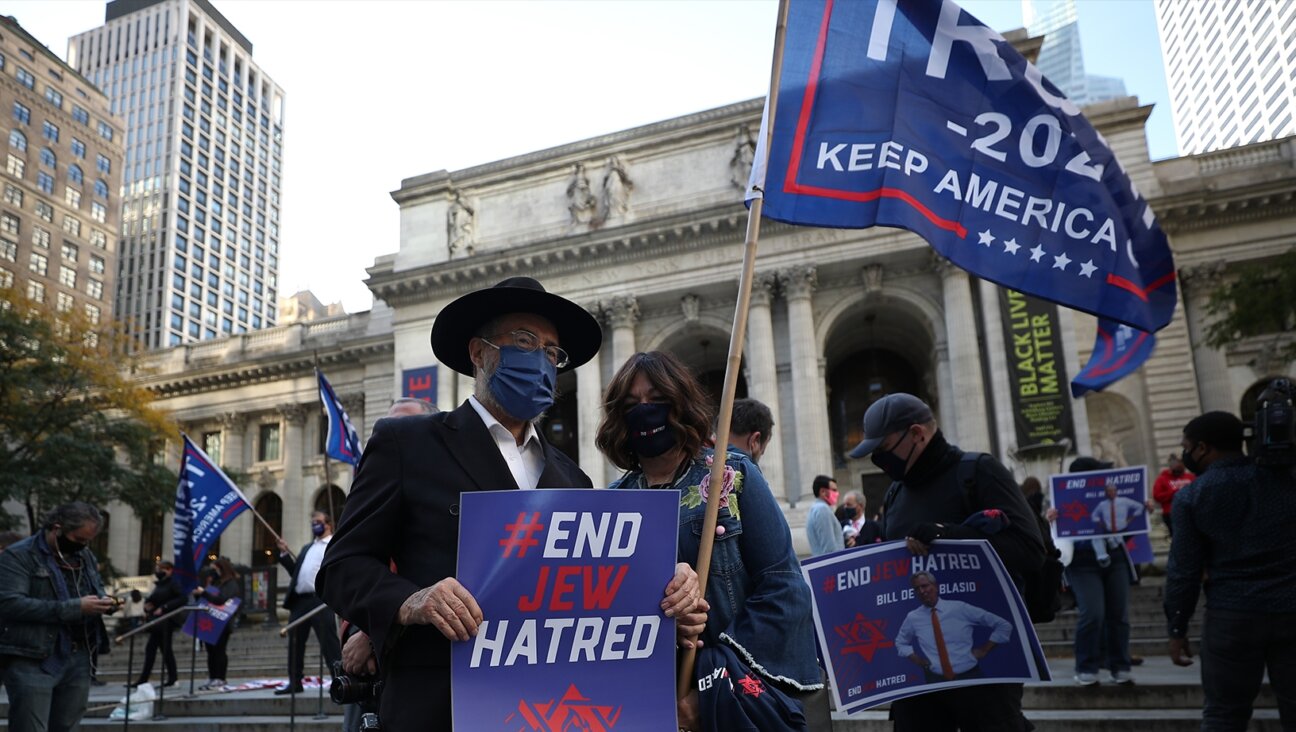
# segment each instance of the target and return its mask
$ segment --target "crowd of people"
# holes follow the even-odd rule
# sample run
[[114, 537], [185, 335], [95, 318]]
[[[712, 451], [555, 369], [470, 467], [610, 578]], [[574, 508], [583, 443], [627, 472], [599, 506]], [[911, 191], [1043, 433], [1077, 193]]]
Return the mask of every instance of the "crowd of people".
[[[473, 392], [460, 407], [444, 413], [416, 400], [401, 399], [373, 429], [339, 524], [323, 511], [311, 515], [313, 539], [294, 556], [281, 540], [279, 561], [291, 577], [284, 605], [293, 620], [315, 613], [294, 637], [285, 693], [300, 692], [307, 633], [315, 631], [325, 658], [349, 675], [380, 675], [385, 685], [377, 707], [383, 730], [451, 729], [451, 644], [472, 639], [485, 619], [475, 595], [456, 578], [460, 493], [479, 490], [596, 487], [579, 466], [545, 439], [535, 423], [555, 403], [558, 374], [588, 362], [601, 348], [602, 328], [590, 313], [525, 276], [462, 295], [440, 312], [430, 335], [439, 362], [473, 380]], [[785, 712], [777, 729], [831, 730], [827, 680], [815, 639], [810, 587], [803, 581], [791, 529], [758, 464], [775, 428], [769, 409], [754, 398], [735, 403], [729, 444], [716, 446], [714, 404], [694, 373], [670, 352], [638, 352], [618, 366], [604, 393], [595, 445], [623, 473], [606, 488], [680, 491], [676, 568], [660, 588], [660, 610], [675, 622], [675, 643], [700, 655], [699, 665], [757, 676]], [[1139, 512], [1157, 509], [1173, 535], [1165, 595], [1170, 655], [1177, 664], [1192, 663], [1187, 633], [1204, 577], [1209, 577], [1202, 655], [1208, 729], [1243, 729], [1266, 669], [1286, 724], [1296, 724], [1289, 617], [1296, 613], [1296, 538], [1285, 530], [1296, 518], [1296, 492], [1289, 470], [1262, 466], [1242, 452], [1243, 427], [1237, 417], [1214, 411], [1184, 426], [1181, 456], [1171, 455], [1145, 506], [1108, 493], [1093, 517], [1102, 536], [1065, 546], [1065, 586], [1076, 601], [1075, 680], [1091, 687], [1105, 668], [1115, 684], [1132, 683], [1128, 609], [1129, 587], [1139, 577], [1120, 533]], [[993, 455], [962, 451], [941, 429], [930, 406], [917, 396], [895, 392], [872, 403], [863, 417], [863, 440], [849, 456], [868, 459], [893, 482], [873, 514], [860, 491], [841, 492], [831, 475], [814, 478], [804, 534], [813, 556], [895, 541], [922, 557], [941, 539], [982, 539], [991, 545], [1020, 593], [1039, 575], [1052, 544], [1039, 518], [1057, 519], [1035, 477], [1020, 483]], [[73, 502], [51, 512], [36, 535], [15, 541], [0, 554], [0, 675], [9, 694], [10, 730], [73, 730], [86, 707], [94, 653], [109, 650], [103, 617], [114, 609], [88, 546], [103, 524], [95, 507]], [[944, 598], [934, 575], [919, 571], [910, 578], [918, 604], [906, 618], [896, 648], [934, 682], [978, 678], [980, 661], [1007, 638], [1006, 620], [966, 603]], [[1028, 730], [1019, 682], [947, 688], [892, 702], [895, 730]], [[712, 467], [719, 462], [725, 477], [705, 593], [696, 574], [705, 510]], [[214, 560], [191, 595], [218, 604], [242, 594], [241, 578], [228, 558]], [[144, 615], [153, 620], [188, 602], [167, 561], [158, 561]], [[138, 684], [148, 681], [160, 652], [165, 686], [176, 682], [171, 623], [151, 626]], [[679, 730], [725, 730], [733, 723], [704, 710], [695, 684], [676, 707]], [[231, 623], [215, 643], [206, 644], [210, 689], [226, 685]], [[1109, 469], [1112, 465], [1083, 456], [1070, 463], [1069, 472]], [[989, 628], [990, 640], [974, 646], [971, 628]], [[349, 709], [347, 729], [359, 728]]]

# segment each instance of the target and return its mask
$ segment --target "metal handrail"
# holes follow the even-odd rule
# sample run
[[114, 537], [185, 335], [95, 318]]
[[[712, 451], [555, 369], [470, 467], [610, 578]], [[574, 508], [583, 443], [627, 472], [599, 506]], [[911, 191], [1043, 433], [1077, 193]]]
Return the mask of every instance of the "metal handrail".
[[290, 623], [279, 631], [280, 637], [286, 637], [290, 631], [312, 618], [319, 613], [330, 609], [328, 605], [324, 604], [320, 605]]
[[186, 612], [190, 612], [201, 609], [201, 606], [194, 604], [189, 604], [176, 609], [167, 613], [121, 635], [116, 637], [113, 642], [120, 644], [125, 640], [139, 633], [149, 629], [166, 621], [173, 617]]

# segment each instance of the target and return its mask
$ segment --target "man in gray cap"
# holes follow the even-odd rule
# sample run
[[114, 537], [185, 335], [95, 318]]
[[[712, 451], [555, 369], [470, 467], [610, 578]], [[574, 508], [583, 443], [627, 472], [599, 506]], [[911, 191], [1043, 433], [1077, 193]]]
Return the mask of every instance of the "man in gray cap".
[[[1026, 578], [1038, 574], [1044, 558], [1043, 540], [1036, 522], [1011, 473], [990, 454], [965, 453], [945, 440], [927, 403], [910, 394], [893, 393], [870, 405], [863, 419], [864, 440], [849, 454], [853, 459], [871, 455], [872, 462], [894, 481], [884, 497], [882, 532], [884, 541], [904, 539], [911, 551], [924, 556], [935, 539], [987, 539], [995, 549], [1021, 592]], [[897, 732], [962, 728], [1009, 730], [1031, 729], [1021, 713], [1022, 684], [979, 685], [974, 698], [955, 688], [892, 702], [892, 714]]]

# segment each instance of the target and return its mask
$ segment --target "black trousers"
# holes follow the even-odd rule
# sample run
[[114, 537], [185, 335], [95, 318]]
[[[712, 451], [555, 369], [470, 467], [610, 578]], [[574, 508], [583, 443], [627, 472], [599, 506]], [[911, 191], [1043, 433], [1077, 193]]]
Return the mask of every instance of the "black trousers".
[[173, 639], [174, 627], [168, 622], [150, 630], [147, 644], [145, 650], [144, 662], [139, 679], [146, 682], [149, 678], [159, 649], [162, 653], [164, 672], [164, 682], [168, 682], [177, 678], [177, 664], [173, 649]]
[[225, 680], [227, 677], [228, 663], [227, 646], [233, 626], [233, 618], [219, 637], [217, 644], [204, 642], [204, 646], [207, 652], [207, 663], [209, 679], [216, 679]]
[[1201, 730], [1246, 730], [1266, 669], [1277, 701], [1283, 730], [1296, 729], [1296, 614], [1266, 614], [1207, 609], [1205, 616], [1200, 650], [1202, 682], [1205, 700]]
[[430, 730], [447, 731], [452, 730], [451, 689], [451, 672], [449, 667], [412, 666], [392, 668], [386, 675], [379, 714], [379, 722], [383, 732], [426, 732]]
[[[335, 616], [331, 610], [325, 609], [316, 614], [304, 624], [290, 631], [290, 653], [288, 675], [290, 685], [301, 685], [306, 645], [311, 629], [316, 633], [327, 669], [331, 669], [333, 663], [340, 660], [341, 652]], [[299, 619], [324, 603], [318, 599], [302, 597], [293, 606], [290, 611], [290, 623]]]
[[890, 705], [895, 732], [983, 732], [1015, 732], [1034, 728], [1021, 715], [1023, 684], [988, 684], [937, 691], [895, 701]]

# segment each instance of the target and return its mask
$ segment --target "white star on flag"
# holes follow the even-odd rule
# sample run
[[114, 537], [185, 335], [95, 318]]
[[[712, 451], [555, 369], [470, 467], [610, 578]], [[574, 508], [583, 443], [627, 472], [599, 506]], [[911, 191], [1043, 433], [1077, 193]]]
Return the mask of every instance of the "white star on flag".
[[1055, 263], [1052, 267], [1065, 271], [1068, 264], [1072, 261], [1066, 255], [1064, 251], [1062, 254], [1054, 256]]
[[1085, 277], [1090, 278], [1092, 274], [1097, 268], [1092, 262], [1092, 260], [1090, 260], [1080, 265], [1080, 274]]
[[1037, 244], [1036, 247], [1029, 250], [1031, 254], [1031, 260], [1034, 262], [1039, 262], [1044, 254], [1044, 249], [1043, 251], [1042, 245]]
[[995, 238], [988, 229], [987, 230], [979, 233], [979, 243], [988, 247], [991, 245]]
[[1015, 255], [1021, 246], [1015, 242], [1015, 238], [1004, 241], [1005, 252]]

